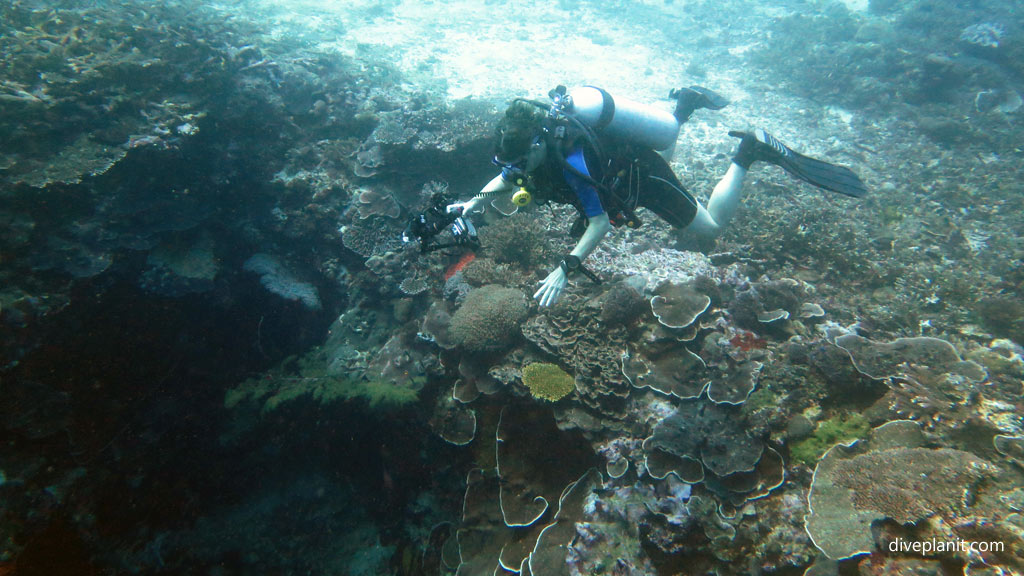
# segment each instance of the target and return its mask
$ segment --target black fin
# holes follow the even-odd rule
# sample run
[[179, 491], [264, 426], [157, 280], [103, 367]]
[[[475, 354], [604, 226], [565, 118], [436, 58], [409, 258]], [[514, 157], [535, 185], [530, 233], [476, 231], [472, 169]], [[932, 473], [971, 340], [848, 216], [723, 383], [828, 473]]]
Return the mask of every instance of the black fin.
[[850, 169], [806, 156], [794, 151], [763, 130], [756, 130], [750, 133], [731, 131], [730, 136], [743, 138], [734, 161], [747, 168], [754, 161], [764, 161], [781, 167], [792, 175], [817, 187], [849, 196], [859, 198], [867, 195], [867, 188], [861, 179]]
[[672, 89], [668, 96], [677, 101], [676, 109], [673, 113], [677, 120], [681, 124], [686, 122], [694, 111], [703, 108], [714, 110], [719, 110], [729, 104], [729, 100], [714, 91], [698, 86], [692, 86], [688, 88]]

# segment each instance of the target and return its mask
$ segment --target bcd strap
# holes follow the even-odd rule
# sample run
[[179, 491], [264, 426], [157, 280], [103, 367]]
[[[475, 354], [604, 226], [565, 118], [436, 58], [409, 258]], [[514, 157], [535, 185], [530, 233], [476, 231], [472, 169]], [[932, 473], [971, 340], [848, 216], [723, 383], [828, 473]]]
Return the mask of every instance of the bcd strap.
[[603, 102], [602, 111], [594, 128], [599, 130], [611, 123], [615, 113], [615, 105], [613, 97], [608, 92], [601, 88], [594, 86], [589, 86], [598, 90], [602, 97]]

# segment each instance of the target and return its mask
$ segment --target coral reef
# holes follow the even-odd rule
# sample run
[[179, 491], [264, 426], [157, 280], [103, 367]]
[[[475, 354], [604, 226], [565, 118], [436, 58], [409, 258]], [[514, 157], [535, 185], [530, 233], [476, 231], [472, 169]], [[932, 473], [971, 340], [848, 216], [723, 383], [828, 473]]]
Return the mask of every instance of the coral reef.
[[432, 429], [447, 442], [460, 446], [468, 444], [475, 438], [477, 427], [477, 419], [474, 411], [464, 406], [451, 396], [440, 396], [430, 422]]
[[517, 283], [518, 276], [513, 268], [508, 264], [499, 263], [489, 257], [478, 257], [464, 267], [462, 271], [462, 279], [470, 285], [479, 287], [491, 284], [502, 285], [513, 285]]
[[710, 307], [711, 298], [698, 292], [691, 287], [684, 284], [679, 285], [666, 282], [655, 291], [655, 295], [651, 300], [651, 308], [655, 316], [661, 324], [669, 328], [678, 329], [689, 327]]
[[620, 282], [613, 285], [604, 295], [601, 301], [601, 321], [610, 326], [628, 326], [638, 320], [646, 311], [648, 306], [642, 294], [632, 286], [624, 282]]
[[391, 192], [377, 188], [369, 188], [367, 189], [359, 189], [354, 194], [354, 203], [360, 219], [366, 219], [372, 216], [382, 216], [386, 218], [397, 218], [400, 214], [400, 207], [398, 203]]
[[874, 548], [870, 525], [877, 520], [890, 519], [902, 524], [912, 524], [934, 516], [956, 525], [959, 518], [994, 513], [988, 507], [992, 500], [977, 501], [981, 497], [975, 492], [982, 480], [992, 478], [1002, 473], [1000, 469], [970, 453], [946, 448], [926, 448], [919, 425], [909, 421], [895, 421], [874, 429], [869, 442], [854, 443], [850, 448], [841, 443], [829, 450], [817, 465], [809, 497], [811, 511], [806, 520], [807, 529], [817, 547], [834, 560], [871, 552]]
[[[467, 10], [465, 3], [250, 6], [21, 0], [0, 5], [0, 299], [3, 455], [0, 465], [0, 573], [224, 573], [481, 574], [631, 574], [1020, 573], [1023, 338], [1019, 124], [1024, 51], [1014, 3], [937, 0], [800, 3], [588, 3], [503, 5], [503, 36], [494, 44], [492, 10]], [[681, 70], [734, 103], [685, 123], [671, 167], [697, 199], [704, 199], [736, 147], [726, 130], [757, 121], [806, 154], [855, 168], [872, 192], [857, 201], [815, 191], [769, 165], [749, 172], [742, 207], [715, 243], [697, 243], [641, 208], [642, 229], [615, 228], [585, 262], [603, 282], [573, 278], [558, 305], [535, 312], [528, 295], [571, 245], [572, 206], [494, 204], [480, 223], [481, 250], [424, 252], [401, 238], [408, 219], [436, 193], [463, 200], [495, 175], [488, 146], [494, 122], [510, 98], [543, 95], [549, 81], [603, 84], [613, 93], [668, 108], [661, 83]], [[886, 554], [888, 542], [933, 538], [1005, 541], [1003, 553]], [[569, 31], [554, 57], [536, 59], [537, 19]], [[557, 394], [530, 387], [543, 364], [563, 370]], [[48, 556], [78, 564], [64, 571], [33, 565]], [[535, 73], [518, 78], [511, 64], [528, 60]], [[436, 23], [454, 16], [479, 34]], [[612, 65], [637, 72], [604, 78]]]
[[496, 285], [487, 285], [471, 291], [452, 317], [449, 330], [454, 341], [465, 349], [472, 352], [488, 352], [499, 351], [513, 344], [518, 337], [521, 325], [526, 320], [529, 310], [525, 297], [520, 291]]
[[252, 256], [244, 263], [243, 268], [248, 271], [258, 274], [260, 278], [260, 282], [268, 291], [285, 299], [301, 302], [305, 306], [312, 309], [321, 309], [321, 302], [317, 288], [311, 284], [300, 280], [275, 257], [267, 254], [257, 253]]
[[986, 22], [982, 22], [965, 27], [961, 32], [959, 36], [960, 40], [972, 45], [985, 48], [999, 48], [1001, 41], [1005, 34], [1005, 29], [1000, 23]]
[[545, 314], [532, 317], [523, 325], [523, 335], [528, 342], [563, 365], [571, 369], [575, 376], [578, 396], [584, 403], [599, 408], [609, 397], [622, 398], [628, 396], [630, 386], [621, 369], [621, 352], [626, 348], [624, 331], [605, 331], [598, 319], [598, 309], [587, 307], [580, 297], [566, 294], [560, 307]]
[[[644, 450], [648, 457], [652, 454], [660, 456], [664, 453], [683, 460], [700, 463], [707, 471], [719, 477], [754, 471], [765, 452], [765, 444], [762, 438], [765, 428], [739, 418], [735, 409], [729, 409], [702, 399], [689, 401], [655, 426], [650, 437], [644, 441]], [[700, 481], [704, 475], [702, 471], [700, 478], [690, 481]]]
[[382, 255], [401, 247], [401, 228], [399, 224], [385, 218], [375, 218], [369, 217], [366, 224], [342, 226], [341, 231], [342, 241], [345, 247], [366, 258]]
[[[600, 474], [590, 466], [593, 456], [576, 434], [559, 431], [550, 415], [525, 406], [510, 406], [502, 409], [495, 433], [497, 460], [495, 468], [471, 470], [468, 475], [460, 525], [457, 531], [458, 560], [457, 574], [491, 573], [500, 566], [506, 570], [516, 571], [527, 565], [565, 566], [567, 544], [574, 538], [576, 520], [581, 516], [585, 500], [601, 483]], [[550, 449], [553, 445], [562, 448], [556, 453]]]
[[245, 418], [253, 414], [265, 416], [300, 399], [307, 399], [319, 405], [352, 400], [366, 403], [371, 410], [393, 410], [417, 401], [429, 378], [439, 371], [438, 361], [429, 345], [417, 337], [414, 330], [405, 330], [392, 334], [385, 332], [369, 334], [364, 327], [370, 322], [359, 313], [351, 312], [340, 317], [332, 326], [331, 337], [322, 345], [297, 358], [287, 358], [262, 377], [247, 380], [226, 392], [224, 406], [235, 409]]
[[684, 400], [698, 398], [707, 388], [712, 383], [705, 370], [707, 365], [702, 358], [685, 348], [670, 349], [661, 355], [653, 358], [627, 350], [621, 357], [622, 373], [635, 388], [649, 387], [663, 394], [670, 394]]
[[535, 398], [541, 399], [553, 402], [560, 400], [569, 394], [575, 389], [573, 377], [556, 365], [547, 363], [532, 363], [524, 366], [522, 373], [523, 382]]
[[790, 445], [790, 456], [796, 461], [809, 466], [816, 464], [823, 454], [830, 448], [838, 443], [846, 444], [852, 441], [866, 437], [871, 428], [868, 422], [862, 415], [855, 413], [844, 415], [838, 415], [820, 422], [808, 436]]
[[487, 255], [496, 262], [517, 265], [523, 267], [530, 267], [547, 262], [553, 251], [547, 238], [547, 231], [539, 220], [531, 215], [521, 215], [517, 214], [478, 229], [481, 242]]
[[203, 292], [213, 289], [215, 279], [220, 270], [213, 247], [213, 242], [208, 236], [193, 243], [165, 243], [153, 249], [147, 257], [148, 269], [143, 273], [140, 282], [145, 289], [168, 296], [179, 296], [184, 294]]

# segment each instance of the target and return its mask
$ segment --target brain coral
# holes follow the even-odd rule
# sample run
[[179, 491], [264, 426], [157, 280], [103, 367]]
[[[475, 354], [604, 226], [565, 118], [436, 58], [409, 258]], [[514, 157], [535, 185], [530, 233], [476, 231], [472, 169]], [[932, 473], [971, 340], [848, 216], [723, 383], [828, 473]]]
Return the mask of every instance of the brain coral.
[[512, 344], [521, 333], [520, 327], [528, 314], [528, 304], [523, 294], [517, 290], [496, 285], [488, 285], [470, 291], [463, 304], [451, 318], [450, 333], [455, 342], [468, 351], [478, 352], [499, 351]]

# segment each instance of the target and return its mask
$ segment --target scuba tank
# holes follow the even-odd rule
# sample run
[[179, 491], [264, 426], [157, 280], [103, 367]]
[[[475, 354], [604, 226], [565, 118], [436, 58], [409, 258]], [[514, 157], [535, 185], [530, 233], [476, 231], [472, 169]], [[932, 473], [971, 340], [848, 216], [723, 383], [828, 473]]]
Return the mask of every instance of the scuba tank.
[[[624, 224], [632, 228], [639, 228], [643, 223], [635, 214], [641, 177], [635, 161], [626, 166], [616, 167], [607, 178], [600, 182], [581, 172], [568, 162], [566, 144], [578, 138], [573, 133], [585, 138], [602, 164], [610, 161], [605, 157], [599, 141], [599, 132], [629, 145], [656, 151], [664, 151], [674, 149], [680, 125], [673, 114], [626, 99], [615, 100], [604, 90], [590, 86], [576, 89], [570, 95], [565, 87], [560, 85], [549, 92], [550, 104], [535, 100], [515, 99], [548, 111], [541, 136], [547, 144], [550, 153], [563, 169], [595, 187], [612, 224], [616, 226]], [[520, 173], [512, 182], [519, 188], [513, 201], [518, 206], [525, 205], [531, 198], [526, 186], [529, 177]]]
[[658, 151], [668, 150], [674, 146], [678, 136], [680, 125], [672, 113], [623, 98], [614, 98], [605, 90], [591, 86], [574, 89], [569, 95], [570, 99], [563, 112], [570, 114], [589, 127], [619, 139]]

